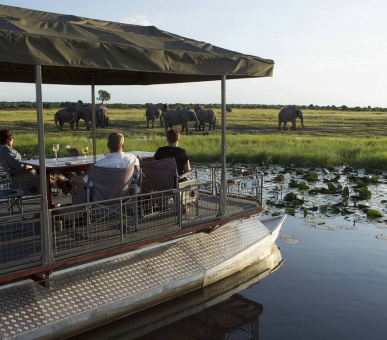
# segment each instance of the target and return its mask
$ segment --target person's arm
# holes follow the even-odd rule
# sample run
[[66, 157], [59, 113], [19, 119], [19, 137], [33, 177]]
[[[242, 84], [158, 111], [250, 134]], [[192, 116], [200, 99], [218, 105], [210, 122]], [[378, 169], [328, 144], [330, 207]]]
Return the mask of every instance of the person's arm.
[[192, 172], [190, 165], [190, 163], [188, 159], [187, 161], [184, 165], [184, 173], [178, 177], [180, 178], [178, 179], [181, 179], [189, 176]]
[[81, 186], [86, 187], [87, 185], [87, 184], [84, 179], [87, 175], [84, 177], [82, 177], [75, 175], [74, 176], [70, 178], [70, 183], [73, 185]]
[[159, 152], [160, 148], [159, 148], [154, 155], [154, 159], [157, 160], [159, 159]]
[[21, 156], [15, 149], [7, 147], [5, 147], [2, 152], [3, 158], [5, 161], [11, 173], [21, 169], [25, 168], [25, 164], [21, 164], [21, 160], [22, 160]]
[[184, 173], [189, 172], [191, 172], [191, 169], [189, 160], [187, 160], [187, 161], [184, 165]]

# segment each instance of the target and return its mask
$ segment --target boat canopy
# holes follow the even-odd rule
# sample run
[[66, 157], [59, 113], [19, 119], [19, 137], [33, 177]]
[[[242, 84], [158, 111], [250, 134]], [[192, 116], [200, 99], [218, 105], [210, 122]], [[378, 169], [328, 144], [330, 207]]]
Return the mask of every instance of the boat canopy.
[[35, 65], [42, 65], [42, 83], [54, 84], [90, 85], [92, 77], [94, 85], [142, 85], [220, 80], [222, 76], [231, 79], [272, 76], [274, 61], [232, 51], [176, 35], [159, 29], [153, 26], [142, 26], [91, 19], [72, 15], [58, 14], [10, 6], [0, 5], [0, 82], [35, 83]]

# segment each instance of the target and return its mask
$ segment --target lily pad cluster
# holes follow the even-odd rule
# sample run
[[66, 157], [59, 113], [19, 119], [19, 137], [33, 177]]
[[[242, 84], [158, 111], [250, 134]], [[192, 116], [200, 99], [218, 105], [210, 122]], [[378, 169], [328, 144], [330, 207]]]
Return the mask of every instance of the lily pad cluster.
[[[387, 198], [387, 175], [367, 173], [355, 170], [350, 167], [339, 168], [317, 169], [303, 169], [285, 168], [281, 170], [277, 168], [271, 170], [268, 166], [266, 170], [267, 175], [265, 181], [269, 194], [275, 195], [264, 198], [269, 208], [272, 207], [277, 208], [290, 215], [302, 214], [305, 218], [310, 212], [314, 211], [327, 216], [334, 215], [340, 215], [344, 216], [351, 215], [382, 221], [387, 212], [387, 199], [385, 201], [385, 207], [372, 197], [377, 191], [379, 198], [385, 192]], [[380, 195], [379, 188], [384, 188], [384, 192]]]

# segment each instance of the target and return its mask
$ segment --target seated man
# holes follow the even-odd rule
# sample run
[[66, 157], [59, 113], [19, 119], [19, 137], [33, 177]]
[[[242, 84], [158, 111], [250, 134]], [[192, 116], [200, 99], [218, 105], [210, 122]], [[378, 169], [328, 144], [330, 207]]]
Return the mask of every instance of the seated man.
[[[96, 162], [95, 166], [99, 167], [114, 168], [128, 168], [132, 166], [138, 166], [139, 164], [137, 157], [132, 154], [123, 152], [124, 146], [124, 136], [120, 133], [113, 133], [109, 135], [107, 145], [110, 151], [110, 153], [106, 155], [106, 157]], [[84, 176], [79, 176], [75, 175], [70, 179], [70, 183], [79, 187], [76, 195], [74, 200], [74, 204], [85, 203], [87, 198], [86, 193], [87, 186], [88, 176], [87, 174]]]
[[14, 141], [14, 135], [12, 130], [6, 129], [2, 129], [0, 132], [0, 155], [8, 167], [11, 176], [29, 176], [37, 174], [32, 168], [29, 168], [25, 165], [21, 163], [22, 159], [20, 153], [15, 150], [12, 146]]
[[180, 140], [180, 133], [175, 129], [170, 129], [167, 133], [167, 140], [168, 146], [161, 147], [155, 152], [154, 159], [157, 160], [167, 158], [175, 158], [178, 173], [179, 177], [179, 181], [183, 181], [187, 180], [187, 175], [191, 174], [191, 171], [188, 152], [184, 149], [177, 146]]

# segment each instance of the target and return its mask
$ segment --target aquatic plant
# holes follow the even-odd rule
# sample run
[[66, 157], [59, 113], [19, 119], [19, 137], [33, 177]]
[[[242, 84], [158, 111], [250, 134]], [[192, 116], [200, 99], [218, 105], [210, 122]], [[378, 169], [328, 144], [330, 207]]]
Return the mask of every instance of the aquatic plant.
[[342, 192], [342, 197], [347, 197], [345, 198], [349, 197], [349, 189], [347, 185], [346, 188], [345, 186]]
[[274, 181], [281, 182], [285, 181], [285, 177], [283, 175], [279, 174], [274, 178]]
[[359, 192], [359, 198], [362, 199], [368, 199], [370, 198], [372, 194], [371, 191], [368, 190], [367, 187], [362, 187]]
[[298, 188], [301, 190], [305, 190], [309, 189], [309, 187], [305, 182], [301, 182], [298, 184]]
[[382, 215], [379, 211], [374, 209], [371, 209], [367, 211], [367, 216], [370, 217], [382, 217]]
[[290, 215], [294, 216], [295, 210], [295, 208], [287, 207], [289, 208], [285, 208], [285, 212]]

